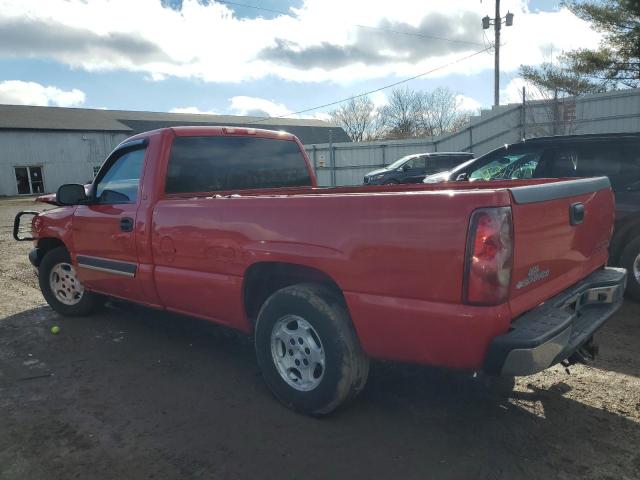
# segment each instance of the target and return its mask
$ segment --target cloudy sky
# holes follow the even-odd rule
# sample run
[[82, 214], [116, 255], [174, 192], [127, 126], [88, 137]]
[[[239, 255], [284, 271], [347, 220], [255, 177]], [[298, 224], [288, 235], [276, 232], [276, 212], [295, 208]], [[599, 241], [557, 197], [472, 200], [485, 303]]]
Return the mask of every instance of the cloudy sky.
[[[479, 19], [493, 11], [493, 0], [393, 0], [240, 0], [224, 3], [212, 0], [0, 0], [0, 103], [159, 111], [211, 112], [222, 114], [248, 114], [280, 116], [337, 100], [426, 72], [434, 72], [406, 84], [412, 89], [428, 89], [446, 85], [459, 94], [461, 103], [472, 109], [493, 104], [493, 55], [482, 51], [488, 44]], [[503, 12], [514, 12], [514, 26], [502, 29], [502, 101], [515, 101], [522, 83], [517, 74], [519, 65], [548, 61], [565, 50], [598, 44], [598, 35], [554, 0], [502, 0]], [[384, 91], [371, 95], [377, 105], [386, 102]], [[324, 118], [328, 107], [304, 115]]]

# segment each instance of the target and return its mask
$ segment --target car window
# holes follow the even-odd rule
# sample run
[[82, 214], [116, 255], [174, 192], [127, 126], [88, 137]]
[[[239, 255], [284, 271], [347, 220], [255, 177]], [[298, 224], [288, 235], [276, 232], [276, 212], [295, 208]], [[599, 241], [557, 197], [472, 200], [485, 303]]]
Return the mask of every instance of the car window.
[[424, 170], [426, 167], [426, 157], [422, 156], [418, 156], [420, 157], [415, 157], [409, 160], [403, 167], [403, 168]]
[[621, 145], [615, 146], [610, 145], [584, 145], [571, 148], [559, 149], [555, 152], [553, 160], [546, 170], [546, 176], [555, 177], [582, 177], [607, 176], [610, 180], [614, 190], [634, 189], [640, 180], [640, 149], [634, 148], [630, 145]]
[[438, 173], [443, 171], [450, 170], [456, 167], [464, 161], [469, 159], [469, 157], [449, 156], [433, 156], [428, 158], [427, 163], [427, 168], [428, 172], [432, 173]]
[[137, 149], [126, 153], [121, 156], [111, 164], [109, 168], [99, 180], [96, 186], [96, 202], [102, 204], [131, 203], [136, 203], [138, 196], [139, 184], [143, 163], [145, 153], [146, 149]]
[[282, 140], [241, 136], [237, 137], [209, 137], [178, 137], [173, 141], [169, 162], [165, 189], [167, 193], [207, 192], [213, 191], [304, 186], [312, 184], [306, 161], [297, 143], [289, 140]]
[[495, 155], [482, 161], [482, 165], [470, 172], [469, 177], [470, 181], [485, 180], [527, 179], [532, 178], [542, 155], [542, 150], [536, 150], [528, 151], [524, 150], [517, 152], [499, 152]]
[[386, 168], [390, 170], [394, 170], [401, 167], [405, 162], [409, 156], [405, 156], [393, 162], [386, 167]]

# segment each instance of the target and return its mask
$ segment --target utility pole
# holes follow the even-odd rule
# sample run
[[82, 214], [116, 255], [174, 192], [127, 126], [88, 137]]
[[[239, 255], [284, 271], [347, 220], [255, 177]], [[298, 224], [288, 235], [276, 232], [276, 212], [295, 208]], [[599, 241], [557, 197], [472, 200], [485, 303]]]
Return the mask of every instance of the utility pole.
[[495, 43], [495, 47], [494, 86], [494, 106], [498, 106], [500, 103], [499, 93], [500, 57], [500, 33], [501, 27], [500, 4], [500, 0], [495, 0], [495, 16], [494, 21]]
[[495, 0], [495, 16], [492, 20], [489, 16], [485, 16], [482, 20], [483, 29], [488, 29], [492, 24], [494, 27], [495, 38], [494, 49], [495, 53], [494, 64], [494, 106], [498, 106], [500, 102], [499, 94], [500, 94], [499, 78], [500, 72], [500, 33], [503, 21], [504, 21], [505, 26], [512, 26], [514, 14], [507, 12], [506, 16], [502, 19], [500, 12], [500, 0]]

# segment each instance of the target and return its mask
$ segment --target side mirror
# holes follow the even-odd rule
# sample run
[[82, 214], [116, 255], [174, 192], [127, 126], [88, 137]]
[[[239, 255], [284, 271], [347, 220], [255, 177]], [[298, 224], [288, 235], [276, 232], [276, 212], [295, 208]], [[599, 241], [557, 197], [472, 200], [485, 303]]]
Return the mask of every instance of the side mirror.
[[88, 200], [85, 190], [85, 186], [78, 184], [65, 184], [60, 186], [57, 192], [56, 196], [56, 200], [59, 204], [64, 206], [77, 205], [84, 203]]
[[467, 181], [468, 179], [468, 174], [463, 172], [464, 173], [460, 173], [456, 178], [456, 181]]

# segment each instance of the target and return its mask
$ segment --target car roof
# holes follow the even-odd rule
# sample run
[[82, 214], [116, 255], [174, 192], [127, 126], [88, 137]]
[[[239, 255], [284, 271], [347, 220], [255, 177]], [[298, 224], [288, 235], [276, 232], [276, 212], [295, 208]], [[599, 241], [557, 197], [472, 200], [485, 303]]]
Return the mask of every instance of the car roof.
[[547, 136], [531, 138], [510, 144], [511, 145], [538, 143], [569, 142], [582, 141], [612, 140], [610, 139], [621, 139], [640, 140], [640, 132], [621, 132], [619, 133], [609, 133], [565, 135]]
[[473, 156], [473, 153], [469, 152], [426, 152], [424, 153], [420, 153], [407, 155], [406, 158], [413, 158], [421, 156]]

